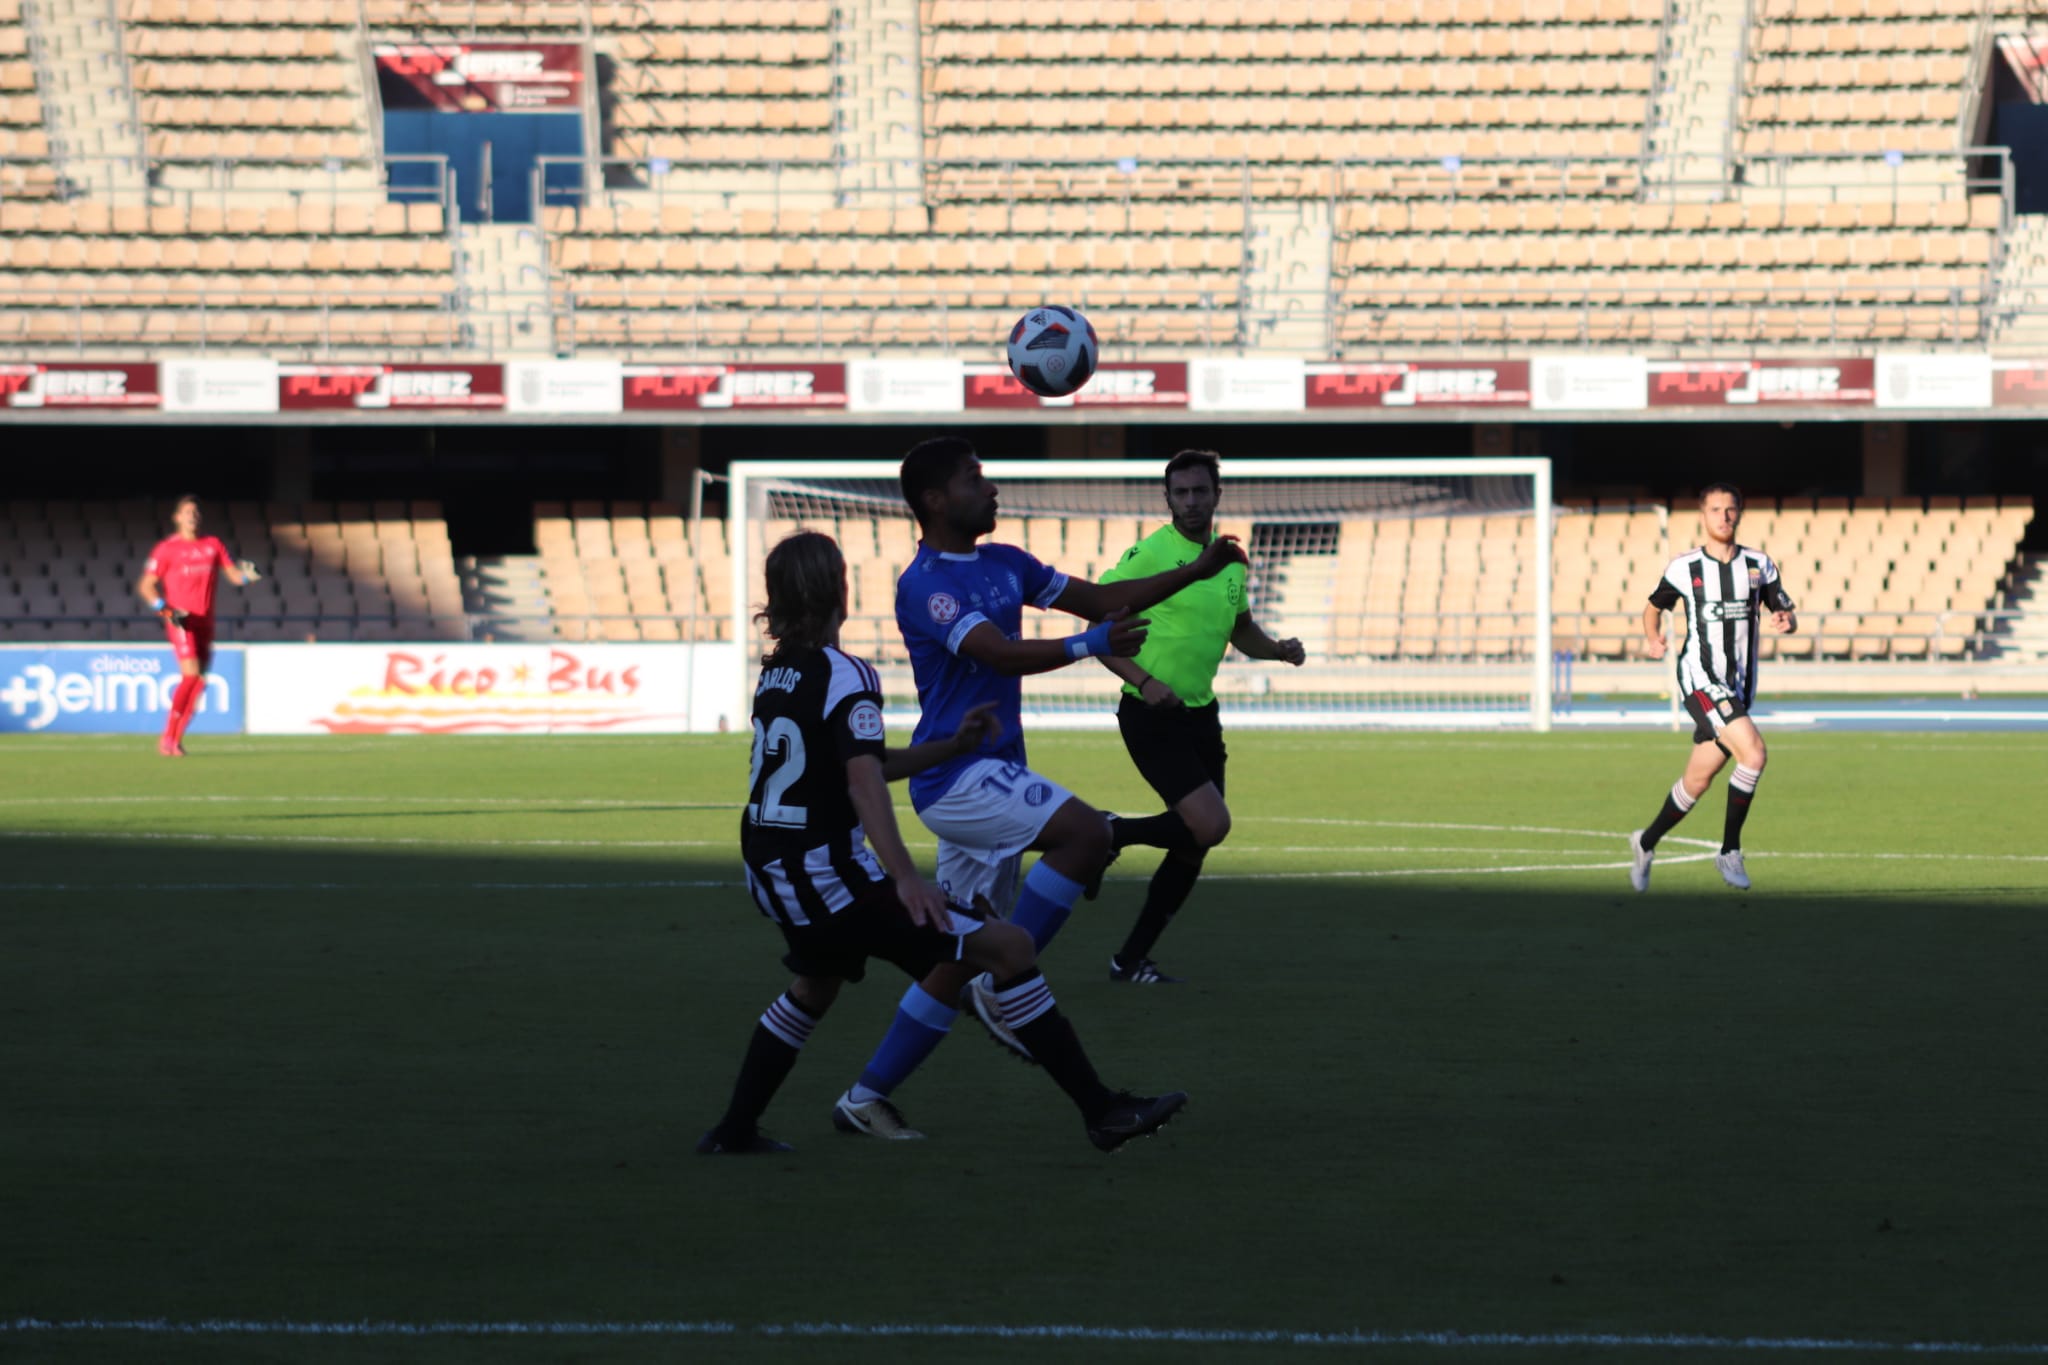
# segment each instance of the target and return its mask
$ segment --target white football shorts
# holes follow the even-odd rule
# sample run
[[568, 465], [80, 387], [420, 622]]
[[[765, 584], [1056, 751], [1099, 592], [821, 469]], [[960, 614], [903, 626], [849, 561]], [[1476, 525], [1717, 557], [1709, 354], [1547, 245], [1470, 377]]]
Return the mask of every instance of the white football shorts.
[[940, 887], [957, 903], [970, 906], [977, 895], [985, 897], [999, 916], [1007, 917], [1015, 898], [1022, 853], [1036, 841], [1052, 814], [1074, 796], [1068, 789], [1018, 764], [992, 758], [978, 761], [961, 772], [949, 792], [919, 812], [921, 820], [939, 839], [937, 871]]

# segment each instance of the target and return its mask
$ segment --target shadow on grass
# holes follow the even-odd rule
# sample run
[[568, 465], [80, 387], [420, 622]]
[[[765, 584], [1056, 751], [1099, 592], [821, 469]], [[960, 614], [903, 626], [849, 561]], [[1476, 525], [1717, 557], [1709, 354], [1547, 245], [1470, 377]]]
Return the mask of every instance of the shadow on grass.
[[828, 1111], [887, 1022], [900, 984], [887, 967], [841, 1000], [769, 1116], [797, 1153], [749, 1163], [697, 1159], [689, 1146], [720, 1109], [755, 1016], [784, 983], [778, 935], [750, 908], [733, 857], [614, 848], [517, 855], [44, 838], [8, 843], [0, 888], [0, 1317], [1052, 1322], [1229, 1328], [1760, 1333], [1981, 1341], [2048, 1339], [2048, 1198], [2035, 1175], [2048, 1101], [2037, 1058], [2048, 1025], [2038, 904], [1936, 890], [1916, 899], [1607, 894], [1514, 884], [1451, 890], [1412, 883], [1222, 883], [1203, 889], [1160, 952], [1192, 985], [1139, 991], [1102, 978], [1143, 887], [1117, 883], [1048, 952], [1047, 974], [1111, 1083], [1190, 1090], [1185, 1120], [1112, 1162], [1100, 1157], [1042, 1075], [1004, 1063], [967, 1025], [901, 1093], [928, 1143], [872, 1144], [831, 1134]]

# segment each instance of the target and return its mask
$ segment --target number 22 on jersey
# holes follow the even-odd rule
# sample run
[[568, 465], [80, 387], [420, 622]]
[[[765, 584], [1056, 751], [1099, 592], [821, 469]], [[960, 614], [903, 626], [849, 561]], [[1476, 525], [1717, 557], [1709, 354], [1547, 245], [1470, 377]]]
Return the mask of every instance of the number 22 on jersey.
[[[760, 798], [748, 804], [745, 815], [753, 824], [793, 828], [805, 828], [808, 818], [808, 807], [783, 804], [790, 787], [804, 774], [806, 760], [802, 731], [794, 720], [779, 716], [765, 723], [757, 717], [754, 722], [754, 737], [750, 767], [749, 790]], [[766, 773], [764, 786], [764, 765], [773, 764]]]

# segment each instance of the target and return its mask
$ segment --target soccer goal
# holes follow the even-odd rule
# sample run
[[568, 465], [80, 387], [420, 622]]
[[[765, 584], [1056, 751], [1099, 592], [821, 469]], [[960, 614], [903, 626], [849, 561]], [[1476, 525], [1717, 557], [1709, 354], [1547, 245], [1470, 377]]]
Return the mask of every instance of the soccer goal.
[[[1249, 603], [1255, 618], [1276, 638], [1298, 637], [1309, 655], [1303, 668], [1227, 656], [1216, 681], [1225, 724], [1235, 727], [1549, 727], [1553, 684], [1551, 468], [1544, 458], [1266, 460], [1226, 459], [1216, 530], [1239, 538], [1250, 554]], [[849, 566], [849, 617], [842, 644], [879, 666], [895, 725], [915, 719], [915, 686], [893, 614], [896, 580], [915, 553], [917, 535], [892, 462], [760, 462], [732, 465], [728, 521], [733, 561], [733, 638], [742, 642], [735, 695], [749, 698], [765, 639], [752, 618], [765, 600], [761, 564], [769, 547], [799, 527], [827, 532], [841, 544]], [[1135, 542], [1168, 522], [1161, 461], [991, 461], [983, 466], [1001, 490], [996, 540], [1016, 544], [1067, 574], [1095, 580]], [[1095, 661], [1024, 680], [1026, 724], [1055, 728], [1112, 725], [1118, 681]], [[1065, 636], [1082, 627], [1063, 613], [1025, 611], [1025, 636]]]

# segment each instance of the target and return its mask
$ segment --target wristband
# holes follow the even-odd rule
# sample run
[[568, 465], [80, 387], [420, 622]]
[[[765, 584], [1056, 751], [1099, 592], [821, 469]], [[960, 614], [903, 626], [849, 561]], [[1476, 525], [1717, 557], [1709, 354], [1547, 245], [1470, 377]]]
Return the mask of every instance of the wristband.
[[151, 607], [152, 611], [160, 612], [166, 609], [166, 603], [163, 597], [159, 596], [153, 600]]
[[1078, 635], [1067, 637], [1063, 642], [1069, 659], [1073, 660], [1110, 654], [1113, 650], [1110, 641], [1111, 623], [1105, 621]]

